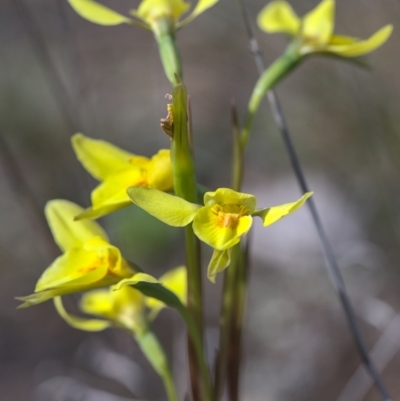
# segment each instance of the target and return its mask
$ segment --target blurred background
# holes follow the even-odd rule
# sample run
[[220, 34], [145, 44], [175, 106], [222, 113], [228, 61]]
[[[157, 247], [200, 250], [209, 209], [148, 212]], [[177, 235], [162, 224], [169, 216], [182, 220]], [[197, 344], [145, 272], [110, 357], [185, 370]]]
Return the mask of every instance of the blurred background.
[[[3, 0], [0, 4], [0, 47], [2, 58], [0, 73], [0, 385], [2, 401], [90, 401], [165, 400], [162, 384], [127, 333], [112, 329], [94, 335], [69, 328], [56, 313], [51, 302], [17, 312], [14, 297], [31, 293], [39, 276], [58, 254], [41, 212], [47, 200], [61, 197], [89, 207], [89, 194], [96, 184], [76, 160], [68, 139], [76, 132], [107, 140], [134, 153], [150, 156], [170, 143], [159, 127], [159, 119], [166, 116], [166, 94], [172, 92], [159, 63], [156, 45], [150, 33], [130, 26], [103, 27], [89, 23], [74, 13], [65, 0]], [[297, 149], [369, 345], [382, 371], [382, 376], [394, 399], [400, 399], [400, 245], [400, 136], [400, 79], [399, 34], [400, 6], [399, 0], [354, 0], [337, 2], [336, 29], [338, 33], [365, 38], [390, 22], [396, 26], [388, 43], [365, 58], [369, 69], [322, 57], [310, 58], [277, 87]], [[267, 229], [255, 223], [252, 266], [246, 323], [242, 384], [244, 401], [301, 401], [305, 400], [344, 401], [380, 400], [358, 367], [360, 363], [336, 295], [329, 282], [315, 230], [305, 207], [291, 217]], [[236, 1], [222, 0], [178, 34], [187, 85], [191, 98], [198, 179], [209, 188], [229, 185], [231, 150], [230, 100], [235, 99], [242, 118], [257, 75]], [[300, 194], [278, 131], [265, 101], [258, 113], [248, 152], [245, 191], [257, 195], [260, 207], [292, 201]], [[134, 260], [156, 276], [184, 261], [182, 235], [132, 207], [99, 220], [126, 258]], [[182, 400], [187, 392], [184, 326], [174, 311], [164, 310], [155, 323], [155, 329], [173, 361], [173, 367]], [[216, 354], [221, 276], [215, 286], [205, 281], [207, 312], [207, 334], [210, 364]], [[256, 30], [267, 64], [280, 55], [287, 40], [282, 36], [268, 35]], [[138, 0], [111, 0], [103, 2], [122, 12], [138, 7]], [[293, 0], [293, 7], [302, 15], [317, 4], [317, 0]], [[252, 0], [248, 2], [253, 20], [266, 1]], [[204, 249], [204, 261], [209, 259], [210, 249]], [[78, 297], [71, 297], [71, 309]]]

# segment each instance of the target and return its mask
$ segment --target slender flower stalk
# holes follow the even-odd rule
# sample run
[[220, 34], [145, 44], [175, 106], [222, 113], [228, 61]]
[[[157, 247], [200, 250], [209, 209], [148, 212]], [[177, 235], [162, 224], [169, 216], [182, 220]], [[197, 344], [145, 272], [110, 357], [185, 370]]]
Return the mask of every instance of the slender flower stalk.
[[268, 91], [273, 87], [292, 70], [298, 65], [301, 59], [297, 53], [295, 46], [289, 46], [283, 55], [273, 62], [273, 64], [267, 69], [263, 73], [258, 80], [254, 88], [248, 104], [247, 113], [243, 129], [242, 129], [240, 137], [240, 143], [242, 150], [246, 149], [253, 121], [262, 100]]
[[[183, 298], [182, 287], [173, 283], [174, 279], [168, 286], [169, 274], [163, 275], [164, 282], [159, 282], [149, 275], [140, 273], [132, 279], [126, 279], [121, 281], [112, 288], [118, 290], [126, 286], [132, 286], [147, 297], [153, 298], [165, 305], [176, 309], [180, 314], [186, 323], [189, 335], [193, 345], [193, 351], [198, 361], [200, 376], [201, 389], [204, 390], [202, 395], [203, 399], [207, 401], [212, 400], [212, 395], [211, 381], [205, 357], [203, 350], [202, 337], [193, 318], [192, 314], [179, 298]], [[150, 315], [151, 317], [157, 309], [152, 302], [149, 306], [153, 311]]]
[[171, 25], [168, 19], [163, 19], [159, 21], [157, 28], [157, 32], [155, 36], [158, 46], [160, 58], [166, 75], [172, 85], [174, 85], [176, 75], [183, 78], [183, 72], [181, 58], [176, 42], [176, 36], [175, 31]]
[[[173, 96], [172, 112], [170, 116], [171, 121], [169, 122], [172, 129], [171, 158], [175, 195], [189, 202], [195, 202], [197, 198], [197, 186], [195, 174], [194, 158], [189, 139], [188, 131], [187, 96], [185, 87], [182, 83], [178, 83], [174, 88], [172, 98]], [[200, 248], [199, 243], [194, 234], [192, 226], [188, 224], [185, 228], [187, 278], [188, 302], [187, 306], [193, 317], [198, 331], [200, 335], [200, 340], [203, 349], [203, 310], [201, 265]], [[205, 396], [205, 388], [199, 389], [198, 383], [205, 379], [199, 370], [199, 363], [190, 335], [188, 339], [189, 355], [189, 363], [193, 397], [195, 401], [202, 400], [201, 392]]]
[[215, 376], [214, 401], [218, 401], [222, 399], [227, 377], [229, 359], [229, 355], [232, 348], [231, 346], [232, 336], [232, 325], [235, 320], [236, 309], [235, 306], [235, 287], [237, 287], [238, 283], [237, 277], [239, 273], [238, 271], [240, 268], [239, 261], [241, 253], [241, 244], [239, 243], [232, 249], [231, 256], [231, 263], [224, 276], [224, 281], [220, 319], [220, 329], [219, 348], [216, 365]]
[[[361, 358], [381, 397], [385, 401], [391, 401], [391, 397], [382, 381], [376, 368], [370, 357], [363, 335], [360, 329], [350, 300], [335, 257], [315, 205], [314, 201], [310, 198], [308, 205], [312, 219], [317, 231], [325, 258], [326, 267], [333, 284], [337, 292], [349, 325], [350, 330]], [[271, 87], [268, 93], [268, 100], [272, 109], [274, 119], [281, 132], [296, 178], [303, 193], [309, 192], [309, 190], [299, 159], [291, 139], [289, 130], [282, 110], [274, 91]], [[252, 51], [254, 55], [254, 59], [261, 77], [265, 70], [265, 64], [256, 38], [253, 29], [244, 0], [238, 0]], [[389, 36], [392, 28], [389, 25], [383, 32], [384, 40], [379, 36], [380, 41], [372, 40], [363, 53], [367, 53], [383, 43]], [[240, 348], [240, 343], [232, 343], [233, 347]], [[228, 378], [228, 380], [237, 380], [237, 378]], [[239, 321], [237, 327], [241, 326]], [[279, 3], [286, 3], [280, 0]], [[357, 41], [353, 39], [353, 44]]]
[[166, 393], [169, 401], [178, 401], [176, 390], [173, 378], [168, 362], [167, 358], [158, 340], [152, 331], [149, 330], [139, 335], [134, 335], [135, 340], [139, 345], [142, 351], [146, 356], [147, 360], [149, 361], [160, 377], [163, 381]]
[[299, 64], [301, 60], [296, 54], [290, 46], [285, 53], [279, 58], [261, 75], [254, 88], [248, 104], [247, 112], [244, 125], [240, 132], [238, 142], [235, 146], [237, 150], [234, 152], [233, 169], [233, 188], [240, 192], [242, 184], [244, 169], [244, 155], [249, 139], [254, 118], [258, 110], [260, 104], [266, 93], [293, 69]]
[[[174, 382], [167, 357], [160, 343], [150, 328], [150, 322], [165, 305], [159, 301], [146, 297], [138, 290], [127, 285], [123, 285], [120, 289], [112, 288], [101, 289], [84, 293], [79, 306], [84, 313], [102, 318], [97, 319], [75, 316], [66, 311], [60, 297], [55, 298], [55, 307], [62, 318], [70, 325], [75, 328], [87, 331], [100, 331], [112, 327], [121, 328], [130, 332], [151, 365], [163, 381], [169, 401], [178, 401]], [[178, 267], [160, 278], [159, 283], [163, 285], [166, 289], [170, 289], [178, 298], [185, 302], [185, 295], [182, 290], [185, 289], [186, 277], [186, 268]]]
[[241, 346], [241, 342], [243, 330], [248, 287], [248, 280], [250, 268], [250, 258], [249, 253], [252, 237], [251, 232], [245, 244], [242, 245], [240, 255], [237, 262], [237, 274], [235, 278], [235, 285], [233, 297], [234, 302], [232, 308], [234, 311], [234, 318], [230, 330], [230, 335], [228, 359], [227, 383], [228, 397], [229, 401], [239, 401], [239, 394], [240, 384], [241, 362], [242, 353]]

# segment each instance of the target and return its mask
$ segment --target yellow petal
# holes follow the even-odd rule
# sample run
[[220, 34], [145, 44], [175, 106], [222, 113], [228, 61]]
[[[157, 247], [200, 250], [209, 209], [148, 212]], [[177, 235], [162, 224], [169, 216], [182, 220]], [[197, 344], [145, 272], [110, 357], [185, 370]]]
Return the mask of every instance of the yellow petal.
[[253, 220], [251, 216], [242, 216], [239, 220], [239, 224], [236, 229], [236, 235], [240, 237], [244, 236], [250, 229], [252, 225], [252, 220]]
[[110, 175], [97, 187], [93, 191], [91, 197], [93, 206], [99, 206], [106, 203], [122, 190], [122, 192], [125, 191], [124, 200], [129, 200], [129, 198], [126, 194], [126, 189], [132, 186], [147, 186], [147, 181], [141, 169], [135, 167], [132, 167]]
[[144, 156], [133, 156], [129, 161], [130, 165], [135, 166], [133, 167], [138, 167], [142, 169], [146, 169], [150, 161], [150, 159]]
[[244, 207], [248, 210], [248, 214], [252, 214], [255, 209], [257, 200], [256, 200], [255, 196], [248, 194], [244, 193], [240, 193], [228, 188], [220, 188], [213, 192], [207, 192], [204, 196], [204, 204], [207, 206], [211, 206], [215, 204], [223, 205], [230, 204], [239, 205]]
[[[145, 297], [137, 290], [129, 286], [125, 286], [119, 290], [109, 290], [111, 298], [112, 298], [113, 312], [116, 316], [118, 321], [121, 323], [126, 322], [126, 324], [129, 319], [132, 322], [143, 317], [145, 309]], [[129, 322], [129, 326], [133, 325]]]
[[[171, 160], [170, 154], [170, 150], [162, 149], [155, 155], [151, 159], [147, 166], [147, 184], [149, 187], [157, 189], [161, 191], [170, 191], [173, 187], [173, 178]], [[132, 187], [135, 184], [131, 184]]]
[[127, 188], [134, 186], [142, 186], [155, 188], [164, 191], [172, 189], [173, 185], [173, 180], [171, 163], [169, 150], [163, 149], [150, 159], [142, 156], [135, 156], [130, 159], [128, 167], [126, 167], [108, 175], [103, 182], [96, 187], [92, 193], [92, 207], [77, 216], [77, 219], [97, 218], [130, 205], [132, 202], [126, 192]]
[[126, 200], [126, 192], [127, 191], [123, 190], [118, 193], [116, 193], [114, 197], [106, 202], [100, 204], [95, 207], [91, 207], [86, 209], [81, 213], [74, 218], [78, 221], [85, 219], [96, 219], [126, 207], [132, 205], [131, 199]]
[[368, 39], [364, 40], [357, 41], [353, 43], [349, 44], [342, 44], [330, 43], [326, 50], [326, 51], [334, 53], [344, 57], [355, 57], [363, 55], [371, 52], [386, 42], [392, 33], [393, 27], [392, 25], [387, 25], [379, 30]]
[[83, 212], [83, 209], [79, 206], [66, 200], [52, 200], [47, 203], [45, 209], [45, 215], [53, 235], [55, 241], [62, 250], [66, 251], [74, 247], [78, 247], [90, 239], [96, 237], [100, 237], [107, 241], [107, 236], [100, 226], [96, 222], [88, 221], [77, 222], [73, 220], [75, 216]]
[[84, 277], [78, 278], [73, 281], [64, 284], [59, 287], [53, 289], [45, 290], [26, 296], [22, 297], [17, 297], [18, 300], [24, 301], [24, 303], [19, 306], [18, 305], [18, 309], [25, 308], [36, 305], [51, 299], [58, 296], [65, 295], [73, 293], [85, 291], [94, 288], [111, 285], [115, 283], [116, 281], [115, 277], [111, 276], [105, 276], [97, 281], [96, 272], [95, 273], [91, 273]]
[[103, 289], [93, 290], [83, 294], [79, 306], [80, 310], [85, 313], [94, 315], [98, 316], [112, 320], [114, 319], [113, 310], [113, 305], [112, 301], [111, 292], [109, 288], [105, 288]]
[[126, 168], [130, 166], [129, 160], [136, 155], [134, 155], [119, 148], [105, 141], [92, 139], [81, 134], [75, 134], [72, 138], [72, 145], [78, 159], [89, 173], [95, 178], [99, 180], [103, 180], [110, 174]]
[[124, 279], [120, 281], [111, 288], [114, 290], [118, 290], [124, 287], [125, 286], [135, 285], [142, 282], [154, 284], [160, 284], [160, 283], [157, 279], [150, 275], [145, 273], [137, 273], [128, 278]]
[[329, 46], [334, 45], [349, 45], [354, 43], [358, 41], [359, 39], [352, 37], [347, 36], [339, 35], [334, 34], [331, 38], [329, 42]]
[[55, 260], [49, 268], [47, 268], [38, 281], [35, 290], [35, 292], [51, 289], [57, 289], [60, 295], [87, 290], [115, 283], [121, 279], [132, 276], [134, 270], [122, 259], [119, 249], [109, 244], [99, 237], [97, 237], [85, 242], [81, 248], [73, 248]]
[[189, 8], [189, 4], [181, 0], [143, 0], [140, 4], [137, 10], [132, 10], [131, 13], [136, 17], [141, 19], [150, 25], [155, 22], [158, 18], [166, 16], [172, 18], [175, 23], [185, 11]]
[[64, 307], [61, 297], [55, 297], [54, 300], [54, 304], [56, 309], [59, 314], [70, 326], [81, 330], [88, 331], [92, 332], [101, 331], [111, 326], [111, 322], [104, 320], [83, 318], [68, 313]]
[[[185, 266], [182, 266], [169, 271], [163, 275], [159, 278], [159, 282], [165, 287], [177, 295], [180, 300], [183, 304], [186, 304], [187, 288], [186, 281], [187, 283], [187, 271]], [[151, 310], [150, 316], [153, 320], [160, 310], [166, 306], [165, 304], [159, 301], [154, 298], [150, 298], [146, 297], [146, 304]]]
[[117, 280], [124, 278], [130, 277], [136, 272], [134, 267], [127, 263], [122, 257], [120, 250], [116, 247], [110, 244], [106, 243], [99, 238], [95, 238], [84, 244], [84, 249], [91, 251], [93, 250], [96, 251], [99, 258], [101, 262], [106, 264], [111, 277], [109, 278], [113, 279], [113, 284]]
[[[91, 250], [86, 250], [82, 248], [73, 248], [55, 260], [45, 271], [39, 279], [36, 286], [35, 292], [51, 289], [60, 288], [72, 292], [77, 289], [81, 289], [84, 286], [88, 286], [99, 281], [107, 275], [107, 263], [99, 264], [98, 252]], [[61, 289], [59, 295], [66, 294]]]
[[303, 20], [302, 33], [306, 39], [310, 40], [312, 44], [318, 47], [321, 46], [325, 46], [329, 41], [333, 33], [334, 28], [335, 8], [335, 0], [323, 0], [319, 5], [307, 14], [305, 16]]
[[179, 23], [178, 22], [178, 27], [181, 27], [186, 25], [192, 21], [199, 15], [209, 8], [215, 5], [219, 0], [198, 0], [198, 1], [195, 7], [188, 17]]
[[129, 286], [125, 286], [118, 290], [113, 290], [109, 288], [89, 292], [84, 294], [81, 300], [80, 307], [83, 312], [107, 318], [117, 324], [134, 331], [140, 330], [143, 326], [144, 320], [144, 312], [145, 306], [144, 301], [144, 297], [140, 292]]
[[99, 237], [95, 237], [83, 244], [81, 248], [72, 248], [63, 255], [56, 259], [48, 269], [47, 268], [38, 281], [35, 290], [36, 293], [25, 297], [17, 298], [25, 302], [19, 308], [29, 307], [48, 300], [54, 297], [93, 289], [114, 284], [125, 278], [130, 277], [136, 273], [122, 257], [118, 249], [109, 244]]
[[204, 206], [196, 214], [193, 221], [193, 228], [194, 232], [199, 239], [215, 249], [220, 250], [228, 249], [236, 244], [240, 241], [240, 238], [250, 230], [252, 223], [252, 216], [245, 216], [238, 218], [236, 222], [227, 222], [227, 220], [215, 213], [212, 207]]
[[285, 33], [291, 36], [296, 36], [300, 29], [300, 20], [288, 2], [281, 0], [277, 0], [270, 3], [262, 9], [257, 18], [258, 25], [263, 31], [271, 33], [276, 32], [280, 32]]
[[100, 184], [93, 190], [91, 195], [92, 201], [92, 208], [87, 209], [75, 217], [78, 219], [98, 218], [104, 215], [131, 205], [133, 204], [126, 192], [127, 188], [138, 185], [147, 184], [141, 169], [133, 167], [108, 176], [105, 181]]
[[58, 291], [56, 290], [46, 290], [48, 291], [44, 291], [37, 293], [31, 294], [27, 296], [20, 297], [16, 297], [17, 300], [23, 301], [23, 303], [16, 308], [18, 309], [22, 309], [37, 305], [53, 298], [56, 296], [60, 295]]
[[68, 0], [69, 3], [80, 16], [94, 23], [102, 25], [118, 25], [124, 23], [129, 23], [131, 20], [109, 8], [102, 5], [92, 0]]
[[215, 283], [215, 279], [217, 274], [221, 272], [227, 267], [229, 266], [230, 262], [230, 250], [224, 250], [222, 251], [214, 250], [212, 257], [208, 266], [208, 269], [207, 274], [208, 278], [211, 282]]
[[159, 278], [159, 282], [168, 289], [178, 296], [178, 297], [183, 304], [186, 304], [187, 292], [187, 270], [185, 266], [180, 266], [165, 273]]
[[182, 227], [187, 225], [192, 221], [194, 216], [199, 208], [199, 206], [186, 201], [180, 198], [155, 189], [140, 187], [129, 187], [127, 192], [133, 202], [134, 203], [150, 214], [166, 224], [176, 227]]
[[258, 210], [252, 216], [260, 216], [263, 220], [263, 225], [266, 226], [273, 224], [282, 218], [294, 212], [302, 206], [306, 201], [313, 193], [309, 192], [304, 194], [300, 199], [294, 202], [289, 203]]

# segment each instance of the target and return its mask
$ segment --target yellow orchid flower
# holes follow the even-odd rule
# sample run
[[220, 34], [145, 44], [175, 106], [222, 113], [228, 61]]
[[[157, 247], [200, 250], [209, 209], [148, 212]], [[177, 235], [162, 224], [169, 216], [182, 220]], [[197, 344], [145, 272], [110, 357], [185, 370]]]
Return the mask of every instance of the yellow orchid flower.
[[175, 76], [182, 78], [182, 69], [180, 57], [175, 41], [175, 32], [192, 21], [199, 15], [215, 4], [220, 0], [199, 0], [189, 15], [185, 18], [181, 18], [183, 14], [187, 12], [190, 7], [189, 3], [182, 0], [142, 0], [138, 8], [129, 12], [134, 18], [127, 17], [93, 0], [68, 0], [70, 4], [79, 15], [92, 22], [103, 25], [117, 25], [125, 23], [138, 26], [145, 29], [152, 31], [158, 44], [160, 56], [165, 72], [172, 85], [176, 83]]
[[214, 283], [216, 275], [227, 267], [230, 262], [230, 251], [251, 228], [253, 217], [257, 216], [261, 218], [264, 226], [268, 226], [299, 209], [313, 193], [307, 193], [295, 202], [256, 210], [256, 196], [237, 192], [227, 188], [220, 188], [213, 192], [207, 192], [204, 197], [204, 206], [197, 205], [186, 201], [178, 197], [161, 192], [153, 189], [136, 187], [130, 187], [127, 192], [133, 202], [150, 214], [169, 225], [179, 227], [185, 226], [193, 222], [193, 230], [198, 238], [215, 249], [208, 267], [208, 278]]
[[[139, 283], [161, 284], [174, 293], [181, 301], [185, 301], [186, 285], [186, 267], [179, 267], [167, 273], [158, 280], [144, 273], [138, 273], [130, 279], [120, 281], [117, 285], [110, 288], [93, 290], [84, 294], [81, 299], [80, 306], [81, 311], [87, 314], [102, 318], [102, 319], [83, 318], [68, 313], [64, 307], [60, 296], [54, 299], [56, 309], [62, 318], [71, 326], [86, 331], [100, 331], [110, 327], [120, 327], [126, 329], [132, 333], [139, 346], [150, 363], [163, 380], [169, 401], [178, 401], [174, 384], [167, 358], [156, 337], [149, 327], [149, 319], [153, 317], [166, 305], [160, 302], [144, 296], [140, 291], [130, 286]], [[150, 316], [148, 316], [146, 307], [150, 309]]]
[[110, 287], [93, 290], [83, 294], [80, 302], [79, 309], [86, 314], [93, 315], [101, 318], [105, 320], [83, 318], [71, 314], [66, 311], [60, 297], [54, 298], [55, 307], [62, 318], [71, 326], [78, 329], [86, 331], [100, 331], [112, 326], [125, 328], [133, 333], [141, 334], [147, 327], [147, 323], [145, 317], [145, 308], [144, 297], [141, 292], [129, 286], [125, 286], [118, 290], [115, 290]]
[[128, 329], [132, 332], [140, 332], [145, 325], [144, 312], [145, 305], [144, 300], [145, 297], [137, 290], [131, 287], [127, 286], [115, 291], [111, 288], [95, 290], [83, 294], [80, 304], [80, 308], [84, 313], [97, 316], [102, 317], [116, 324]]
[[144, 282], [157, 283], [161, 284], [176, 295], [184, 305], [186, 302], [186, 268], [182, 266], [171, 270], [166, 273], [157, 280], [151, 276], [143, 273], [137, 273], [134, 277], [119, 281], [117, 286], [93, 290], [83, 294], [80, 302], [79, 309], [86, 314], [93, 315], [102, 318], [106, 320], [87, 319], [69, 314], [65, 309], [60, 297], [55, 298], [55, 305], [58, 312], [63, 319], [71, 326], [86, 331], [100, 331], [112, 326], [125, 328], [136, 335], [141, 335], [148, 327], [149, 320], [153, 320], [166, 305], [162, 302], [155, 299], [144, 296], [140, 291], [130, 286], [131, 283]]
[[155, 26], [160, 18], [167, 17], [171, 19], [176, 29], [178, 29], [186, 25], [195, 19], [199, 15], [209, 8], [216, 4], [220, 0], [199, 0], [189, 16], [179, 21], [183, 14], [186, 13], [190, 6], [189, 3], [182, 0], [143, 0], [140, 4], [137, 10], [133, 10], [131, 14], [140, 19], [151, 27]]
[[46, 204], [45, 214], [55, 241], [64, 253], [53, 262], [44, 272], [37, 282], [34, 294], [25, 297], [17, 298], [25, 302], [19, 308], [32, 306], [48, 300], [54, 297], [114, 284], [123, 279], [134, 276], [136, 272], [122, 257], [120, 251], [114, 246], [109, 243], [106, 234], [98, 224], [92, 221], [74, 221], [75, 216], [83, 212], [82, 208], [75, 204], [66, 200], [52, 200]]
[[268, 4], [258, 15], [258, 24], [261, 29], [268, 33], [272, 33], [279, 32], [284, 33], [294, 38], [299, 54], [304, 55], [317, 52], [325, 52], [344, 57], [356, 57], [371, 52], [385, 43], [391, 34], [393, 27], [392, 25], [387, 25], [379, 30], [368, 39], [364, 40], [360, 40], [354, 37], [344, 36], [334, 34], [334, 24], [335, 4], [335, 0], [324, 0], [314, 9], [307, 14], [301, 19], [298, 17], [288, 2], [281, 0], [275, 0]]
[[91, 218], [97, 218], [132, 204], [126, 192], [127, 188], [131, 186], [143, 186], [158, 189], [162, 191], [170, 191], [173, 187], [173, 180], [170, 156], [170, 151], [164, 148], [150, 158], [135, 155], [125, 151], [105, 141], [92, 139], [81, 134], [77, 134], [72, 137], [72, 145], [78, 159], [90, 174], [101, 182], [91, 193], [92, 206], [78, 215], [76, 219]]
[[179, 29], [192, 21], [199, 15], [217, 3], [220, 0], [199, 0], [189, 16], [181, 20], [182, 15], [188, 11], [191, 5], [183, 0], [142, 0], [138, 8], [129, 12], [137, 19], [129, 18], [93, 0], [68, 0], [73, 9], [82, 17], [94, 23], [102, 25], [118, 25], [124, 23], [132, 24], [147, 29], [153, 29], [157, 22], [161, 18], [169, 18], [173, 24], [175, 29]]

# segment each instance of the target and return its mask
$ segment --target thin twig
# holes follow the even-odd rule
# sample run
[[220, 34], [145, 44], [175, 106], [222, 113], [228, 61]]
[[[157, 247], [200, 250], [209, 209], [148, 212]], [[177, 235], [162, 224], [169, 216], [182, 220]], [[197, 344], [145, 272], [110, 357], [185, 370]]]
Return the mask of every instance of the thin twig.
[[[356, 319], [355, 313], [350, 300], [335, 257], [319, 216], [314, 200], [310, 198], [307, 203], [313, 221], [319, 237], [320, 243], [324, 256], [327, 269], [333, 284], [337, 292], [345, 314], [358, 351], [363, 362], [376, 387], [384, 401], [392, 401], [369, 354], [364, 338]], [[275, 92], [272, 90], [268, 92], [268, 98], [272, 111], [273, 117], [280, 131], [294, 171], [299, 185], [303, 193], [309, 192], [308, 186], [298, 157], [290, 136], [289, 130], [282, 110]], [[265, 64], [256, 38], [254, 33], [247, 9], [245, 4], [245, 0], [238, 0], [249, 39], [251, 48], [257, 67], [259, 73], [262, 74], [265, 69]]]

